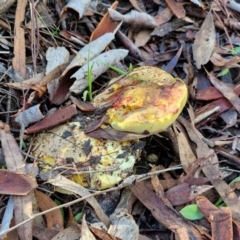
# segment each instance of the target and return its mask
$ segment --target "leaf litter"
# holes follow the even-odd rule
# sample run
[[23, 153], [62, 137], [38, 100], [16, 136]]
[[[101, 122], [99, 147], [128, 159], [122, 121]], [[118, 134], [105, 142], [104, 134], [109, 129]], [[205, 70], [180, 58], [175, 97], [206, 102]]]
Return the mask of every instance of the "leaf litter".
[[[83, 239], [145, 239], [170, 238], [172, 234], [181, 239], [238, 239], [240, 223], [238, 183], [239, 167], [239, 47], [238, 4], [234, 2], [211, 2], [207, 5], [199, 0], [187, 3], [172, 1], [139, 1], [101, 3], [81, 0], [68, 2], [65, 6], [48, 0], [34, 4], [21, 1], [14, 5], [6, 5], [4, 16], [0, 21], [1, 39], [1, 96], [0, 135], [3, 157], [0, 153], [1, 173], [0, 179], [2, 218], [0, 235], [11, 239], [11, 232], [21, 239], [54, 239], [58, 238]], [[189, 90], [181, 93], [175, 89], [178, 84]], [[99, 229], [89, 226], [95, 222], [106, 226]], [[172, 112], [167, 117], [159, 118], [160, 111], [166, 116], [167, 111]], [[14, 216], [15, 225], [10, 224]], [[38, 176], [33, 174], [36, 167]], [[13, 61], [9, 53], [14, 53]], [[55, 86], [49, 91], [49, 85]], [[189, 107], [184, 107], [187, 100]], [[160, 75], [156, 69], [163, 71]], [[41, 223], [36, 219], [42, 217]]]

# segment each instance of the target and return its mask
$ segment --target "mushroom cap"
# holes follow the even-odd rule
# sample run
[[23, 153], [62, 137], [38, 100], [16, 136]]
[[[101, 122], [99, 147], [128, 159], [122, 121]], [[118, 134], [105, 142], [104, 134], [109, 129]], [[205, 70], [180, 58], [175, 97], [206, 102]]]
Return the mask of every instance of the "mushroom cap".
[[136, 68], [128, 74], [114, 79], [110, 82], [108, 87], [93, 100], [93, 104], [95, 107], [99, 107], [111, 101], [113, 104], [107, 111], [108, 118], [107, 123], [117, 130], [131, 132], [140, 134], [143, 133], [149, 133], [151, 134], [163, 131], [175, 121], [185, 106], [188, 96], [187, 87], [183, 81], [158, 68], [154, 67], [145, 66], [143, 67]]

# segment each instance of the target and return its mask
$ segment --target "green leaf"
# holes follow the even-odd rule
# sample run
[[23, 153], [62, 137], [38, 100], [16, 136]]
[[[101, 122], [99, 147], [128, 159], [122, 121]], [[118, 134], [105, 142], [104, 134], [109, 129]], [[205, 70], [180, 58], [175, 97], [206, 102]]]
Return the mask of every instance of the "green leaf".
[[100, 63], [108, 67], [118, 73], [122, 75], [127, 75], [127, 72], [124, 71], [118, 68], [108, 64], [101, 61], [100, 62]]
[[231, 49], [231, 54], [233, 55], [237, 55], [240, 51], [240, 46], [237, 46], [239, 47], [235, 47], [232, 51]]
[[200, 211], [197, 205], [195, 204], [191, 204], [193, 205], [189, 205], [180, 210], [180, 213], [186, 218], [190, 220], [197, 220], [203, 218], [204, 216]]
[[[55, 199], [54, 202], [55, 202], [57, 206], [61, 205], [61, 202], [59, 200]], [[61, 215], [63, 216], [64, 219], [64, 212], [63, 208], [60, 208]]]
[[229, 68], [225, 68], [227, 69], [223, 69], [217, 76], [222, 76], [226, 75], [229, 71]]
[[83, 214], [81, 211], [80, 213], [79, 213], [74, 217], [76, 221], [80, 220], [82, 218]]
[[130, 63], [128, 69], [128, 71], [132, 71], [133, 70], [133, 66], [132, 63]]
[[86, 101], [87, 99], [88, 94], [88, 90], [85, 90], [83, 93], [82, 99], [84, 100], [82, 101]]

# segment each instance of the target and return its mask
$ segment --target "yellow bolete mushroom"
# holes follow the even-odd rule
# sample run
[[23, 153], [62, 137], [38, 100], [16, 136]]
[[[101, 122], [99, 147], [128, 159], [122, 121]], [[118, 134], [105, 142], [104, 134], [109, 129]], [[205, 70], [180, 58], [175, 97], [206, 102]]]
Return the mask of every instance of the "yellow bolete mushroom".
[[172, 124], [177, 118], [186, 104], [188, 94], [187, 87], [181, 79], [175, 78], [168, 73], [158, 68], [154, 67], [144, 66], [135, 69], [125, 76], [123, 76], [114, 79], [110, 82], [108, 87], [94, 99], [93, 104], [96, 108], [109, 102], [113, 103], [112, 107], [107, 110], [107, 114], [108, 118], [107, 123], [111, 125], [115, 130], [131, 132], [140, 134], [145, 133], [151, 133], [149, 134], [160, 132], [164, 130]]

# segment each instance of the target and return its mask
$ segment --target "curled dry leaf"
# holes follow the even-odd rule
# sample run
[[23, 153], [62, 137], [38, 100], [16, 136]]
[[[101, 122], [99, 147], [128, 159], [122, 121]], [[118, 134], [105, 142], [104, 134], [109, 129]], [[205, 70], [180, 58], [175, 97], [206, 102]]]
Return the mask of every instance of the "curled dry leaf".
[[119, 21], [117, 22], [123, 21], [132, 25], [137, 25], [143, 27], [148, 27], [153, 28], [158, 26], [154, 18], [148, 14], [146, 13], [140, 13], [134, 10], [133, 9], [130, 13], [123, 15], [115, 10], [110, 8], [109, 7], [108, 11], [112, 20], [115, 21]]
[[94, 98], [93, 105], [98, 107], [109, 102], [113, 102], [113, 104], [107, 111], [108, 118], [107, 123], [111, 125], [114, 129], [121, 131], [126, 131], [140, 134], [145, 133], [156, 133], [164, 130], [174, 122], [181, 112], [187, 100], [188, 95], [187, 88], [183, 81], [181, 79], [175, 78], [166, 72], [158, 68], [152, 67], [141, 67], [135, 69], [127, 75], [112, 80], [106, 90]]
[[86, 136], [81, 128], [80, 122], [73, 122], [59, 126], [45, 133], [42, 133], [36, 136], [34, 147], [31, 154], [35, 155], [44, 160], [53, 160], [55, 163], [60, 160], [64, 162], [71, 158], [75, 162], [76, 168], [68, 174], [73, 175], [77, 171], [81, 171], [85, 170], [92, 171], [90, 175], [83, 172], [75, 175], [74, 179], [82, 185], [93, 188], [102, 189], [110, 187], [116, 184], [126, 177], [131, 170], [136, 160], [140, 150], [130, 150], [139, 142], [138, 140], [132, 141], [115, 141], [94, 139]]
[[196, 37], [193, 46], [193, 57], [196, 63], [196, 68], [200, 69], [202, 65], [206, 64], [209, 60], [212, 54], [214, 48], [215, 40], [215, 29], [213, 20], [211, 12], [209, 12], [204, 21], [199, 31], [196, 35]]
[[61, 13], [61, 19], [63, 19], [66, 14], [70, 11], [73, 11], [77, 13], [78, 17], [78, 19], [81, 19], [83, 16], [88, 7], [90, 6], [91, 0], [70, 0], [66, 6], [63, 9]]
[[[82, 48], [62, 74], [60, 79], [59, 82], [58, 88], [57, 88], [51, 101], [55, 104], [60, 104], [64, 101], [66, 96], [69, 92], [69, 88], [73, 85], [74, 79], [69, 78], [77, 69], [81, 67], [93, 58], [94, 58], [100, 54], [108, 45], [114, 38], [114, 34], [112, 33], [107, 33], [92, 42]], [[87, 82], [85, 78], [84, 80], [84, 84], [88, 83]], [[87, 70], [87, 65], [85, 67]]]
[[45, 117], [44, 116], [40, 110], [40, 104], [39, 104], [22, 111], [24, 112], [19, 113], [15, 119], [15, 121], [19, 123], [20, 125], [24, 126], [24, 128], [28, 126], [30, 124], [38, 121]]
[[[56, 47], [58, 48], [49, 47], [46, 53], [46, 58], [48, 62], [46, 68], [46, 75], [47, 75], [53, 71], [55, 69], [63, 64], [67, 64], [69, 61], [70, 55], [68, 51], [65, 47]], [[48, 91], [50, 96], [50, 100], [52, 98], [55, 91], [57, 87], [59, 82], [59, 78], [55, 78], [57, 79], [52, 79], [52, 81], [47, 84]]]
[[115, 50], [110, 50], [106, 52], [101, 54], [86, 64], [71, 76], [71, 78], [76, 78], [76, 80], [70, 88], [70, 92], [71, 91], [75, 93], [80, 93], [86, 88], [88, 83], [87, 82], [86, 78], [88, 70], [88, 67], [91, 66], [92, 68], [92, 73], [93, 81], [103, 73], [107, 70], [109, 65], [116, 65], [114, 64], [120, 61], [127, 56], [128, 52], [127, 50], [121, 49], [113, 49]]
[[[98, 38], [106, 33], [110, 32], [114, 32], [114, 30], [118, 27], [119, 23], [120, 22], [115, 22], [111, 20], [108, 12], [106, 12], [104, 16], [100, 22], [97, 27], [92, 33], [90, 39], [90, 41], [92, 41]], [[111, 5], [111, 9], [116, 9], [118, 4], [118, 0]]]

